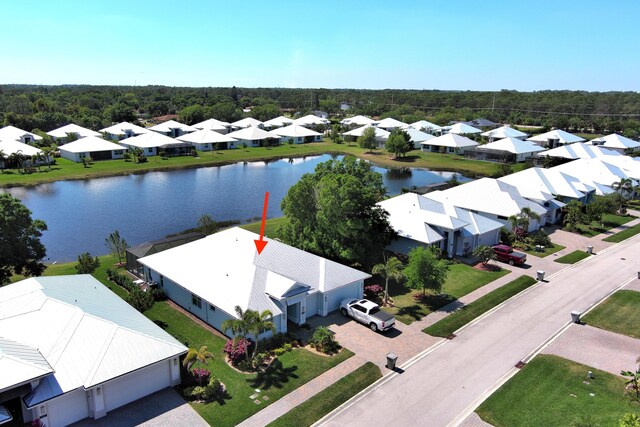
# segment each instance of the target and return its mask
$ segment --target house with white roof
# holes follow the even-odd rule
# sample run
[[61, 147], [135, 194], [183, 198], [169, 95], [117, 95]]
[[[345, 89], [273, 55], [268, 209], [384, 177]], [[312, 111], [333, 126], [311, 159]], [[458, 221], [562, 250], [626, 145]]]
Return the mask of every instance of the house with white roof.
[[635, 158], [628, 156], [620, 155], [622, 156], [605, 156], [598, 158], [603, 162], [617, 167], [623, 170], [626, 175], [631, 178], [635, 180], [640, 182], [640, 158]]
[[542, 217], [540, 221], [534, 219], [530, 220], [529, 231], [535, 231], [541, 226], [545, 225], [547, 217], [547, 209], [539, 204], [523, 197], [515, 186], [490, 178], [482, 178], [446, 190], [430, 192], [425, 197], [444, 203], [448, 203], [458, 207], [466, 209], [502, 223], [510, 231], [512, 227], [508, 217], [519, 215], [523, 208], [527, 207]]
[[432, 199], [425, 195], [418, 195], [414, 193], [406, 193], [378, 203], [379, 206], [389, 213], [388, 220], [399, 236], [386, 248], [391, 251], [406, 254], [412, 249], [418, 246], [436, 246], [449, 256], [462, 256], [470, 254], [478, 245], [493, 245], [499, 243], [499, 234], [503, 224], [474, 212]]
[[442, 127], [426, 120], [421, 120], [416, 122], [415, 122], [408, 125], [408, 127], [410, 127], [419, 130], [431, 133], [441, 133], [442, 129]]
[[224, 134], [228, 133], [230, 128], [231, 128], [231, 124], [227, 122], [222, 121], [212, 118], [200, 122], [191, 126], [197, 129], [202, 129], [213, 130], [220, 133]]
[[237, 130], [228, 134], [228, 136], [233, 138], [237, 141], [229, 143], [229, 148], [240, 148], [245, 144], [249, 147], [256, 147], [263, 146], [278, 145], [281, 138], [282, 137], [272, 131], [268, 131], [256, 126], [247, 126], [247, 127]]
[[446, 129], [448, 133], [453, 134], [457, 134], [461, 135], [481, 133], [483, 131], [480, 129], [472, 126], [462, 122], [460, 122], [444, 128], [442, 129]]
[[481, 133], [482, 136], [489, 138], [489, 142], [496, 140], [507, 138], [523, 139], [529, 135], [511, 127], [505, 124], [504, 126]]
[[631, 139], [615, 133], [613, 133], [608, 135], [590, 140], [590, 142], [595, 145], [601, 146], [608, 149], [623, 153], [628, 149], [636, 149], [640, 148], [640, 142], [635, 141]]
[[148, 129], [173, 138], [198, 130], [195, 127], [184, 124], [174, 120], [169, 120], [154, 126], [153, 126]]
[[172, 138], [157, 132], [151, 132], [119, 141], [119, 144], [129, 148], [140, 148], [147, 157], [158, 155], [160, 152], [164, 152], [166, 156], [170, 156], [189, 155], [193, 147], [191, 143]]
[[383, 129], [376, 127], [372, 125], [365, 125], [355, 129], [342, 133], [343, 136], [349, 136], [355, 138], [362, 136], [365, 130], [369, 128], [373, 128], [375, 132], [376, 140], [379, 147], [384, 146], [389, 137], [391, 133]]
[[368, 125], [372, 125], [376, 122], [374, 120], [368, 117], [360, 115], [355, 116], [343, 119], [340, 123], [345, 126], [352, 128], [360, 127]]
[[42, 140], [42, 137], [33, 133], [25, 131], [21, 129], [11, 125], [0, 128], [0, 141], [9, 140], [18, 141], [25, 144], [31, 144], [36, 141]]
[[183, 142], [189, 143], [198, 150], [203, 151], [211, 151], [215, 149], [226, 149], [230, 143], [236, 142], [237, 140], [229, 135], [220, 133], [214, 129], [208, 129], [204, 128], [197, 131], [179, 136], [176, 139]]
[[443, 146], [446, 153], [457, 154], [462, 154], [464, 150], [478, 146], [478, 143], [464, 136], [453, 133], [449, 133], [421, 142], [422, 151], [433, 152], [440, 152]]
[[282, 116], [278, 116], [278, 117], [268, 120], [263, 123], [264, 128], [268, 130], [272, 130], [276, 128], [287, 126], [294, 123], [293, 119]]
[[376, 127], [386, 130], [390, 132], [396, 129], [402, 128], [408, 126], [408, 124], [395, 119], [390, 117], [388, 118], [383, 119], [376, 124]]
[[142, 127], [128, 122], [123, 122], [101, 129], [100, 132], [104, 134], [106, 138], [113, 140], [119, 140], [139, 135], [145, 133], [151, 132], [151, 130]]
[[319, 117], [313, 114], [310, 114], [305, 116], [295, 119], [293, 123], [302, 126], [306, 127], [325, 126], [331, 122], [327, 119]]
[[[0, 140], [0, 153], [3, 153], [0, 157], [0, 164], [2, 168], [16, 166], [12, 164], [13, 155], [18, 155], [21, 159], [21, 161], [26, 160], [30, 162], [33, 155], [42, 154], [42, 150], [31, 145], [15, 140]], [[47, 163], [48, 159], [44, 159], [41, 163]]]
[[94, 161], [103, 160], [122, 159], [126, 148], [123, 146], [97, 137], [89, 136], [63, 145], [59, 147], [61, 157], [76, 162], [82, 162], [82, 158], [89, 157]]
[[478, 159], [485, 159], [505, 157], [508, 158], [510, 162], [523, 162], [537, 153], [545, 150], [544, 148], [532, 142], [514, 138], [512, 137], [509, 137], [477, 146]]
[[567, 159], [569, 160], [598, 158], [604, 156], [622, 156], [622, 154], [617, 151], [608, 149], [598, 145], [592, 145], [583, 141], [582, 143], [574, 143], [560, 146], [538, 153], [538, 157], [543, 157], [547, 156], [555, 158]]
[[232, 129], [244, 129], [250, 127], [254, 127], [263, 128], [264, 126], [263, 122], [251, 117], [247, 117], [242, 119], [235, 122], [231, 123]]
[[633, 179], [633, 177], [620, 167], [610, 163], [607, 163], [598, 158], [596, 159], [579, 159], [551, 168], [575, 177], [583, 183], [592, 186], [596, 188], [596, 194], [603, 195], [613, 192], [613, 186], [622, 179]]
[[117, 408], [165, 388], [178, 385], [181, 381], [179, 357], [187, 352], [187, 348], [112, 292], [89, 274], [30, 278], [0, 288], [0, 397], [0, 414], [8, 414], [5, 407], [15, 408], [16, 426], [39, 418], [48, 427], [65, 426], [86, 418], [98, 419]]
[[417, 129], [410, 127], [406, 127], [401, 129], [409, 135], [409, 140], [412, 144], [414, 148], [418, 149], [422, 149], [422, 143], [430, 140], [435, 138], [435, 136]]
[[277, 332], [287, 332], [287, 321], [303, 325], [308, 317], [317, 315], [324, 316], [338, 309], [343, 298], [362, 298], [364, 280], [371, 276], [365, 273], [270, 239], [260, 255], [256, 252], [255, 242], [260, 236], [238, 227], [234, 227], [198, 240], [139, 259], [139, 263], [143, 265], [146, 279], [157, 283], [170, 299], [219, 331], [224, 320], [236, 318], [235, 307], [260, 311], [269, 310], [273, 313], [273, 321]]
[[75, 124], [70, 124], [60, 127], [46, 133], [55, 141], [59, 144], [63, 144], [67, 142], [70, 135], [72, 135], [77, 139], [90, 136], [101, 137], [102, 135], [98, 132], [79, 126]]
[[293, 124], [280, 128], [276, 128], [270, 132], [280, 136], [280, 143], [286, 143], [290, 140], [297, 144], [309, 142], [317, 142], [322, 141], [322, 134], [297, 124]]
[[535, 142], [541, 146], [545, 148], [551, 149], [561, 145], [570, 144], [585, 141], [585, 139], [560, 129], [556, 129], [537, 135], [528, 138], [529, 141]]

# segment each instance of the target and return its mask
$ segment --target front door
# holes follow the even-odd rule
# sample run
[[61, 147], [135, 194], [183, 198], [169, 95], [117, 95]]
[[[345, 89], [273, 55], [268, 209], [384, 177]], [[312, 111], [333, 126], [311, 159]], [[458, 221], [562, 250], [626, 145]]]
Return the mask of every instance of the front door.
[[288, 320], [299, 325], [300, 323], [300, 304], [299, 302], [291, 305], [288, 305], [287, 310], [287, 316]]

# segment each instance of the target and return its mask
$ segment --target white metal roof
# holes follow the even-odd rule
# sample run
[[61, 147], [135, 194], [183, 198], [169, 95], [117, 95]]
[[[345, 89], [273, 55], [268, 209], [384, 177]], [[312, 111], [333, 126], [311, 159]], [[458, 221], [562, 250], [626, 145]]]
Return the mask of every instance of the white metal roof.
[[263, 124], [268, 127], [282, 127], [294, 123], [294, 120], [283, 116], [278, 116], [278, 117], [265, 121]]
[[505, 125], [504, 126], [484, 132], [480, 135], [496, 139], [509, 138], [507, 137], [516, 138], [522, 138], [528, 136], [528, 134], [515, 129], [509, 126]]
[[442, 129], [442, 127], [426, 120], [422, 120], [415, 122], [408, 125], [408, 126], [418, 130], [424, 130], [422, 129], [438, 131]]
[[193, 143], [216, 143], [233, 142], [237, 140], [225, 134], [221, 134], [214, 129], [209, 129], [205, 128], [197, 131], [179, 136], [175, 139], [181, 141]]
[[129, 147], [147, 148], [160, 147], [166, 147], [166, 146], [179, 144], [184, 142], [167, 136], [157, 132], [152, 132], [143, 134], [133, 137], [127, 138], [123, 140], [119, 141], [120, 144]]
[[589, 142], [593, 143], [597, 143], [605, 147], [605, 148], [620, 149], [636, 148], [640, 147], [640, 142], [635, 141], [631, 139], [614, 133], [601, 137], [593, 139]]
[[508, 152], [514, 154], [521, 154], [539, 152], [546, 149], [530, 141], [525, 141], [511, 137], [501, 139], [476, 147], [480, 150], [491, 150]]
[[622, 154], [614, 150], [607, 149], [600, 146], [594, 145], [587, 143], [572, 143], [547, 150], [538, 154], [541, 156], [546, 156], [570, 159], [576, 159], [583, 158], [581, 159], [597, 158], [603, 156], [621, 156]]
[[372, 119], [361, 115], [357, 115], [352, 117], [346, 118], [341, 121], [341, 124], [350, 125], [357, 125], [359, 126], [370, 125], [376, 122]]
[[640, 180], [640, 160], [627, 156], [603, 156], [598, 159], [604, 162], [616, 166], [624, 171], [627, 175], [636, 180]]
[[329, 123], [329, 120], [321, 118], [312, 114], [311, 114], [295, 119], [293, 123], [299, 125], [304, 126], [321, 125], [325, 125]]
[[152, 132], [148, 129], [128, 122], [122, 122], [102, 129], [99, 131], [119, 136], [127, 135], [127, 131], [136, 135]]
[[43, 138], [36, 134], [22, 130], [22, 129], [10, 125], [0, 128], [0, 141], [5, 140], [20, 140], [24, 136], [29, 136], [35, 140], [40, 140]]
[[[268, 243], [260, 255], [257, 254], [254, 240], [259, 239], [258, 235], [238, 227], [234, 227], [187, 244], [139, 259], [141, 263], [223, 310], [230, 315], [235, 316], [235, 306], [261, 311], [267, 309], [278, 315], [281, 311], [268, 296], [266, 292], [267, 284], [284, 278], [301, 285], [305, 285], [315, 290], [325, 291], [337, 288], [369, 277], [367, 274], [295, 248], [274, 240], [267, 239]], [[274, 274], [282, 277], [275, 278], [269, 276]]]
[[404, 127], [409, 125], [408, 124], [395, 119], [390, 117], [388, 118], [383, 119], [376, 124], [377, 127], [384, 129], [391, 129], [400, 128]]
[[[25, 400], [29, 407], [56, 396], [81, 387], [88, 388], [160, 361], [185, 353], [188, 349], [116, 295], [90, 275], [71, 275], [31, 278], [0, 288], [0, 329], [4, 338], [38, 350], [53, 370]], [[9, 373], [0, 372], [0, 379]]]
[[478, 145], [478, 143], [464, 136], [453, 133], [449, 133], [428, 140], [423, 142], [422, 144], [429, 145], [442, 146], [456, 148], [460, 148], [476, 146]]
[[42, 355], [37, 349], [15, 341], [0, 337], [0, 392], [5, 390], [52, 373], [53, 369]]
[[411, 142], [418, 143], [431, 140], [435, 138], [435, 136], [414, 128], [410, 127], [406, 127], [402, 129], [409, 135]]
[[91, 136], [82, 138], [63, 145], [59, 147], [59, 150], [73, 153], [92, 152], [102, 151], [125, 150], [126, 148], [122, 146], [98, 137]]
[[0, 150], [7, 156], [12, 155], [10, 154], [21, 152], [22, 155], [27, 156], [31, 156], [38, 153], [42, 153], [42, 150], [28, 144], [25, 144], [19, 141], [13, 140], [0, 140]]
[[546, 214], [546, 210], [536, 203], [526, 199], [518, 192], [517, 188], [504, 182], [489, 178], [482, 178], [445, 190], [432, 192], [427, 194], [426, 197], [432, 199], [445, 203], [447, 202], [459, 207], [475, 211], [506, 217], [519, 214], [524, 207], [528, 207], [533, 211], [541, 215]]
[[74, 133], [80, 138], [89, 136], [93, 136], [100, 137], [101, 135], [100, 133], [74, 124], [70, 124], [57, 128], [51, 131], [47, 132], [47, 134], [55, 138], [66, 138], [69, 133]]
[[555, 196], [561, 196], [576, 199], [580, 199], [584, 197], [587, 192], [595, 191], [595, 187], [590, 187], [580, 183], [578, 179], [568, 174], [552, 168], [548, 169], [536, 167], [526, 169], [497, 179], [517, 187], [519, 192], [526, 198], [538, 200], [549, 200]]
[[174, 120], [169, 120], [149, 128], [151, 130], [157, 132], [167, 133], [172, 132], [173, 129], [179, 129], [186, 133], [193, 132], [197, 130], [195, 127], [191, 126], [178, 122]]
[[465, 123], [456, 123], [448, 128], [448, 133], [455, 134], [473, 134], [482, 132], [482, 130], [469, 125]]
[[247, 117], [242, 119], [235, 122], [231, 123], [232, 126], [237, 128], [258, 127], [264, 124], [260, 121], [254, 118], [250, 117]]
[[585, 141], [585, 139], [560, 129], [556, 129], [551, 131], [530, 137], [528, 140], [538, 142], [545, 143], [551, 140], [556, 140], [562, 144], [568, 144]]
[[612, 164], [603, 162], [599, 159], [578, 159], [573, 161], [551, 168], [575, 177], [584, 183], [595, 186], [599, 195], [606, 194], [606, 192], [602, 190], [602, 186], [606, 186], [610, 187], [614, 184], [619, 182], [623, 178], [634, 178], [629, 175], [621, 168]]
[[228, 136], [240, 140], [250, 140], [248, 141], [262, 140], [270, 138], [274, 138], [279, 139], [280, 137], [279, 135], [273, 132], [267, 131], [258, 127], [254, 126], [249, 126], [230, 133], [229, 132]]
[[227, 130], [230, 125], [228, 122], [221, 121], [213, 118], [211, 118], [198, 123], [191, 125], [197, 129], [209, 129], [213, 130], [222, 131]]
[[275, 129], [270, 132], [277, 135], [283, 137], [300, 137], [317, 136], [321, 136], [322, 134], [304, 127], [298, 123]]
[[371, 125], [365, 125], [352, 130], [347, 132], [344, 132], [343, 135], [359, 137], [362, 135], [367, 128], [374, 128], [376, 137], [378, 139], [386, 140], [390, 136], [390, 132], [380, 128], [375, 127]]

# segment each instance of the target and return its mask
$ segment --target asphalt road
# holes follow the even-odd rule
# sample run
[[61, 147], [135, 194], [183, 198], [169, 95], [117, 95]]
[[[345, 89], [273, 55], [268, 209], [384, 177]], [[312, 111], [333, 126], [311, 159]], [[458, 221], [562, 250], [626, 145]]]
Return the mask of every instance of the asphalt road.
[[623, 243], [612, 246], [585, 261], [561, 271], [550, 277], [547, 283], [538, 284], [513, 299], [478, 322], [467, 327], [455, 338], [429, 351], [405, 368], [404, 373], [387, 376], [378, 386], [345, 408], [340, 408], [324, 421], [325, 426], [436, 426], [457, 425], [495, 389], [517, 371], [514, 366], [537, 351], [552, 337], [570, 323], [572, 310], [584, 311], [629, 280], [636, 280], [640, 267], [640, 235]]

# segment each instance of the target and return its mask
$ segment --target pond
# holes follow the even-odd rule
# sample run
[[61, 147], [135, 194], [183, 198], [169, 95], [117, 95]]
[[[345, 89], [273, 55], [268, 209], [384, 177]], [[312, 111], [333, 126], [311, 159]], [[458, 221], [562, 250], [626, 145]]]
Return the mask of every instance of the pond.
[[[306, 173], [312, 172], [318, 163], [331, 159], [331, 154], [264, 162], [243, 162], [230, 165], [84, 180], [61, 181], [28, 187], [19, 187], [2, 190], [19, 198], [33, 213], [33, 218], [44, 220], [49, 228], [41, 238], [47, 249], [47, 262], [63, 262], [75, 260], [80, 253], [86, 252], [97, 255], [108, 253], [104, 239], [116, 228], [131, 246], [195, 227], [202, 214], [210, 214], [216, 221], [237, 220], [244, 222], [259, 220], [262, 213], [265, 192], [270, 191], [268, 218], [283, 216], [279, 205], [290, 187]], [[421, 186], [445, 181], [451, 178], [452, 172], [434, 172], [423, 169], [389, 169], [374, 167], [382, 174], [389, 195], [398, 195], [403, 187]], [[469, 180], [457, 174], [461, 181]]]

